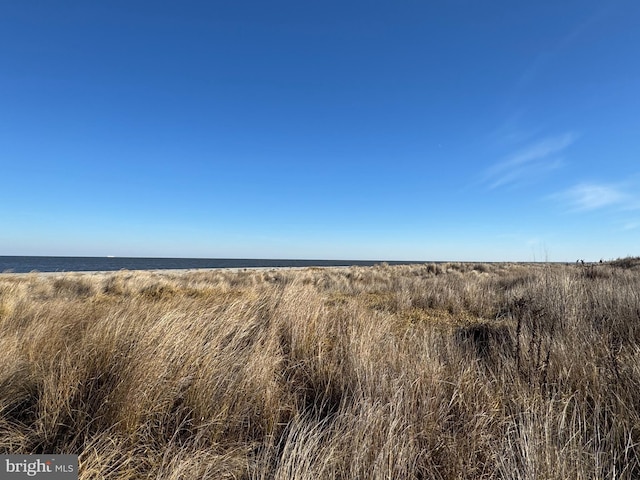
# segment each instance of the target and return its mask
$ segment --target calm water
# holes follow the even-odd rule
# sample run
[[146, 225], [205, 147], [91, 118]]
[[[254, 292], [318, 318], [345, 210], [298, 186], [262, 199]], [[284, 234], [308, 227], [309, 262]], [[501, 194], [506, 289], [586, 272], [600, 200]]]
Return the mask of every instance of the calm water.
[[[0, 256], [0, 272], [26, 273], [31, 271], [48, 272], [87, 271], [115, 271], [123, 269], [132, 270], [177, 269], [218, 268], [278, 267], [335, 266], [350, 266], [354, 265], [369, 266], [381, 263], [381, 261], [320, 260], [230, 259], [161, 258], [91, 257], [48, 257], [26, 256]], [[422, 262], [387, 261], [391, 264], [409, 264]]]

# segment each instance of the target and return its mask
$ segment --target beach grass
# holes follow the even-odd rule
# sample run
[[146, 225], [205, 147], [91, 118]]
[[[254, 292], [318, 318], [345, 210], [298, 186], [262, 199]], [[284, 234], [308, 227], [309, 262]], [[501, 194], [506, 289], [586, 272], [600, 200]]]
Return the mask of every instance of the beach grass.
[[0, 275], [0, 454], [67, 453], [80, 455], [80, 479], [553, 479], [640, 478], [640, 260], [631, 258], [598, 265], [453, 263], [392, 266], [231, 271], [137, 272]]

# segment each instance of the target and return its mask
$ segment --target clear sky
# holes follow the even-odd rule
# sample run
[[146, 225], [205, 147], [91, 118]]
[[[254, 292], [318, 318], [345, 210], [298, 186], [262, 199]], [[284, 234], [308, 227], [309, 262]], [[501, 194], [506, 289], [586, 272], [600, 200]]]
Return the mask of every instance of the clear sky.
[[640, 254], [640, 4], [637, 0], [441, 1], [261, 1], [84, 1], [8, 0], [0, 4], [0, 255], [75, 255], [422, 260], [598, 260]]

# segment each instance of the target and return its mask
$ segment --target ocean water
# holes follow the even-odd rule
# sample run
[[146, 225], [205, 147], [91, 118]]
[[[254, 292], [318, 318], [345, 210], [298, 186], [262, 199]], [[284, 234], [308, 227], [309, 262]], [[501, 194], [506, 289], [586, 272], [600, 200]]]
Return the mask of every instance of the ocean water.
[[[381, 263], [383, 261], [342, 260], [249, 259], [210, 259], [188, 258], [141, 258], [111, 257], [60, 257], [38, 256], [0, 256], [0, 272], [26, 273], [34, 271], [43, 272], [105, 271], [130, 270], [181, 269], [218, 268], [280, 267], [335, 266], [369, 266]], [[387, 261], [388, 264], [411, 264], [424, 262], [398, 261]]]

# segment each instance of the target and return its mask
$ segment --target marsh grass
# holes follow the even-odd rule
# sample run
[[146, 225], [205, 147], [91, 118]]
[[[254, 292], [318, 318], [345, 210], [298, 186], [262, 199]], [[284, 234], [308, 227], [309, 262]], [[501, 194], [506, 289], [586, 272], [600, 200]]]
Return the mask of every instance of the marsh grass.
[[0, 453], [79, 453], [81, 479], [239, 479], [389, 479], [549, 479], [640, 478], [640, 263], [630, 258], [608, 264], [589, 266], [537, 264], [444, 264], [234, 272], [216, 271], [177, 273], [129, 272], [86, 274], [0, 276]]

